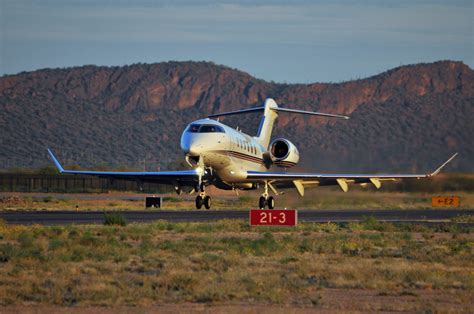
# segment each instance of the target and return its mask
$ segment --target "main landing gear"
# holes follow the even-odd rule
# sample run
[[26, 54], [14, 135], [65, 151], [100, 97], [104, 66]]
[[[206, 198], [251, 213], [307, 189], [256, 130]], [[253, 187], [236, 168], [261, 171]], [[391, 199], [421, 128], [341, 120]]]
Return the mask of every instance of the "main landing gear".
[[211, 197], [205, 193], [205, 186], [202, 182], [196, 190], [199, 190], [200, 193], [199, 194], [196, 198], [195, 203], [197, 209], [201, 209], [204, 204], [204, 206], [206, 209], [210, 209], [211, 207]]
[[274, 209], [275, 203], [274, 197], [270, 196], [265, 197], [263, 194], [259, 199], [259, 208], [261, 209], [265, 209], [265, 206], [268, 206], [269, 209]]
[[259, 208], [263, 210], [267, 205], [269, 209], [274, 209], [275, 205], [275, 201], [273, 197], [271, 196], [269, 196], [268, 189], [269, 183], [267, 182], [265, 182], [264, 188], [264, 192], [262, 195], [259, 199]]

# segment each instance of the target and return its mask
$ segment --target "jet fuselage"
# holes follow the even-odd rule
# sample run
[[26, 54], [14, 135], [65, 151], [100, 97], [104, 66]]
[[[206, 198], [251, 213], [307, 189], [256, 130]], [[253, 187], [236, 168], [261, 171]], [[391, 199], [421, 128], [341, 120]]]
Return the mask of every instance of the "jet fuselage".
[[188, 125], [182, 134], [180, 143], [187, 160], [193, 160], [197, 163], [201, 157], [205, 168], [208, 169], [230, 188], [234, 187], [245, 188], [251, 188], [252, 185], [246, 184], [247, 170], [260, 171], [266, 171], [263, 155], [266, 149], [252, 137], [244, 133], [230, 127], [218, 121], [210, 119], [201, 119], [193, 122]]

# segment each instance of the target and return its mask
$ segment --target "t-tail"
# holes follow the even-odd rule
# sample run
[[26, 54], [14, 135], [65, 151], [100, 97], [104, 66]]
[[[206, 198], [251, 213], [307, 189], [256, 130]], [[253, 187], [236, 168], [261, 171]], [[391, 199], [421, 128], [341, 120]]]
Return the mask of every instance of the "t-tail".
[[272, 132], [274, 123], [278, 116], [278, 105], [273, 99], [269, 98], [265, 100], [264, 107], [264, 113], [262, 118], [260, 124], [256, 137], [257, 141], [264, 147], [267, 148], [270, 142]]
[[262, 107], [253, 108], [223, 113], [214, 114], [208, 116], [211, 118], [223, 116], [240, 114], [259, 111], [263, 111], [263, 116], [261, 120], [260, 125], [256, 137], [257, 140], [263, 147], [268, 148], [270, 141], [274, 124], [279, 112], [285, 112], [302, 114], [313, 115], [346, 119], [350, 118], [347, 116], [332, 114], [317, 112], [305, 111], [278, 107], [277, 103], [271, 98], [267, 98], [264, 103]]

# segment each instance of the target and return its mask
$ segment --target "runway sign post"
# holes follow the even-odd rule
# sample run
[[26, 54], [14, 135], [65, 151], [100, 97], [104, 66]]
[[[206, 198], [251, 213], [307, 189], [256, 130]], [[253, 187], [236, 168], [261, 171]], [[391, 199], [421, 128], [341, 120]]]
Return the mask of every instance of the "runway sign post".
[[251, 209], [249, 215], [250, 225], [253, 226], [297, 226], [297, 210], [271, 210]]
[[154, 197], [146, 197], [145, 200], [145, 207], [148, 208], [161, 208], [162, 206], [162, 197], [156, 197], [152, 196]]

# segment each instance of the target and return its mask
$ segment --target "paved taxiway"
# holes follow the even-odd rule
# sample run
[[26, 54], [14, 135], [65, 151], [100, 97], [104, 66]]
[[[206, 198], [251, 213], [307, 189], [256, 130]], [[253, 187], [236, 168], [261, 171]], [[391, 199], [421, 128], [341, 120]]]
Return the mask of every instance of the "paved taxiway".
[[[462, 215], [474, 215], [474, 209], [437, 209], [397, 210], [298, 210], [298, 221], [303, 222], [345, 222], [362, 220], [369, 216], [372, 216], [381, 221], [400, 222], [437, 222], [448, 221], [452, 218]], [[247, 220], [249, 217], [249, 212], [245, 210], [218, 210], [200, 211], [194, 210], [180, 211], [158, 210], [147, 210], [145, 211], [121, 211], [120, 214], [129, 222], [152, 222], [156, 220], [164, 220], [172, 222], [202, 222], [219, 220], [224, 219], [243, 219]], [[11, 224], [41, 224], [50, 225], [73, 224], [83, 224], [104, 223], [104, 211], [98, 211], [79, 212], [71, 211], [0, 211], [0, 218]]]

